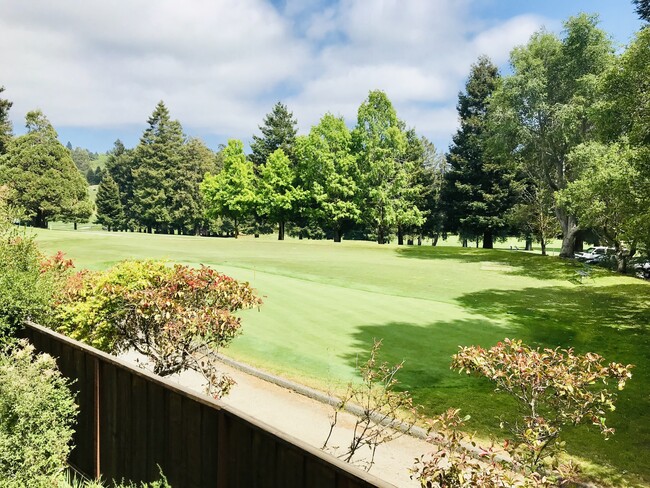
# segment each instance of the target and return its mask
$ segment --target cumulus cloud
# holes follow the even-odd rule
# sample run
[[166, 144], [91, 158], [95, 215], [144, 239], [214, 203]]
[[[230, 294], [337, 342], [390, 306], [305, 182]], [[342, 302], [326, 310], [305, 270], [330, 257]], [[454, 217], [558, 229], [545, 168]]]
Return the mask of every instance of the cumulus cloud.
[[163, 99], [186, 128], [248, 140], [277, 99], [285, 100], [298, 118], [303, 133], [327, 111], [344, 116], [353, 125], [358, 107], [372, 89], [386, 90], [401, 118], [431, 139], [449, 138], [456, 125], [455, 98], [476, 56], [486, 53], [498, 63], [505, 61], [512, 46], [524, 42], [544, 21], [532, 15], [488, 23], [472, 18], [474, 0], [378, 0], [371, 3], [364, 0], [284, 0], [273, 4], [268, 0], [158, 0], [134, 0], [118, 3], [93, 0], [69, 0], [64, 2], [0, 0], [1, 83], [14, 104], [12, 116], [17, 126], [25, 112], [39, 106], [56, 126], [100, 128], [114, 127], [118, 137], [120, 126], [143, 124], [159, 99]]

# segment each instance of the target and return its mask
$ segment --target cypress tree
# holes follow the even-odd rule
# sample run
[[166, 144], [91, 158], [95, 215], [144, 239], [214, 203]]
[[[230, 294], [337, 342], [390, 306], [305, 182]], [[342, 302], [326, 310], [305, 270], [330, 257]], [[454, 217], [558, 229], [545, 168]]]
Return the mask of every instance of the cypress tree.
[[107, 227], [109, 231], [118, 229], [123, 227], [124, 223], [124, 214], [120, 198], [118, 185], [108, 173], [99, 185], [97, 192], [96, 200], [97, 214], [96, 221], [102, 225]]

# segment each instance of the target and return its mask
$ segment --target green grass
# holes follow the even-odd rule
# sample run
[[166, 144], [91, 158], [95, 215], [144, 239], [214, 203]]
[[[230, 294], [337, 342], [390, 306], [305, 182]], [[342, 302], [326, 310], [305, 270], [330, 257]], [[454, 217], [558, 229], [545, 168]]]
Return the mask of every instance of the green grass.
[[243, 312], [244, 333], [224, 352], [238, 359], [323, 389], [333, 388], [352, 377], [358, 356], [365, 357], [375, 337], [384, 341], [383, 356], [390, 361], [406, 361], [400, 380], [430, 414], [454, 406], [473, 416], [470, 425], [482, 434], [498, 433], [498, 416], [511, 412], [512, 404], [505, 395], [493, 393], [489, 382], [457, 374], [449, 369], [450, 357], [460, 345], [480, 344], [487, 347], [506, 337], [517, 337], [534, 346], [573, 347], [580, 353], [595, 351], [608, 360], [635, 364], [634, 377], [620, 394], [617, 411], [609, 417], [618, 434], [608, 441], [583, 427], [566, 435], [571, 453], [591, 463], [590, 472], [617, 486], [638, 482], [641, 486], [650, 482], [650, 464], [639, 460], [650, 458], [650, 355], [650, 283], [594, 269], [582, 285], [575, 284], [576, 272], [584, 268], [574, 262], [509, 250], [487, 250], [449, 246], [396, 247], [360, 242], [342, 243], [243, 238], [238, 240], [137, 234], [51, 230], [38, 232], [38, 240], [47, 251], [63, 250], [82, 267], [102, 269], [126, 258], [162, 258], [193, 265], [208, 264], [239, 279], [249, 280], [264, 298], [262, 309]]

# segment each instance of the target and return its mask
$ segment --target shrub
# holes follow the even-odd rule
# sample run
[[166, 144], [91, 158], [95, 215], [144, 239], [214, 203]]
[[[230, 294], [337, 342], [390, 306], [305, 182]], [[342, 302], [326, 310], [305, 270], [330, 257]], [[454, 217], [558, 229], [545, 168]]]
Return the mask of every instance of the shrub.
[[66, 462], [71, 446], [72, 428], [77, 409], [67, 381], [59, 373], [53, 358], [45, 354], [34, 355], [34, 347], [24, 340], [3, 348], [0, 354], [0, 484], [4, 487], [50, 487], [66, 468]]
[[261, 304], [250, 286], [206, 267], [196, 269], [181, 265], [169, 267], [162, 261], [125, 261], [104, 272], [81, 272], [70, 276], [58, 300], [56, 314], [59, 331], [108, 352], [118, 353], [133, 349], [144, 355], [151, 361], [154, 373], [164, 376], [191, 369], [203, 374], [207, 381], [208, 392], [216, 397], [226, 394], [233, 383], [231, 379], [218, 371], [212, 352], [228, 345], [240, 331], [240, 320], [233, 312]]

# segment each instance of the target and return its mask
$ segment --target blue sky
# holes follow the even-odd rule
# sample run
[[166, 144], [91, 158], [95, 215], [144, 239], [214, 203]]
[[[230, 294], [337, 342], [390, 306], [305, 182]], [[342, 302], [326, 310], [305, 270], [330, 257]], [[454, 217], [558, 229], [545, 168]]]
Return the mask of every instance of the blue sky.
[[263, 118], [279, 99], [288, 105], [298, 120], [300, 133], [305, 133], [328, 111], [343, 117], [353, 127], [358, 106], [372, 89], [382, 89], [391, 97], [400, 118], [445, 151], [458, 124], [454, 105], [472, 64], [480, 54], [487, 54], [507, 72], [509, 51], [543, 26], [550, 31], [561, 33], [563, 20], [582, 11], [599, 14], [602, 26], [619, 46], [625, 45], [641, 25], [629, 0], [249, 0], [134, 0], [118, 2], [91, 0], [0, 0], [0, 84], [5, 86], [4, 96], [15, 103], [11, 112], [15, 133], [22, 133], [25, 112], [39, 107], [51, 120], [63, 142], [101, 152], [109, 150], [118, 137], [130, 148], [137, 142], [156, 103], [162, 99], [189, 136], [202, 137], [212, 148], [234, 136], [248, 144]]

